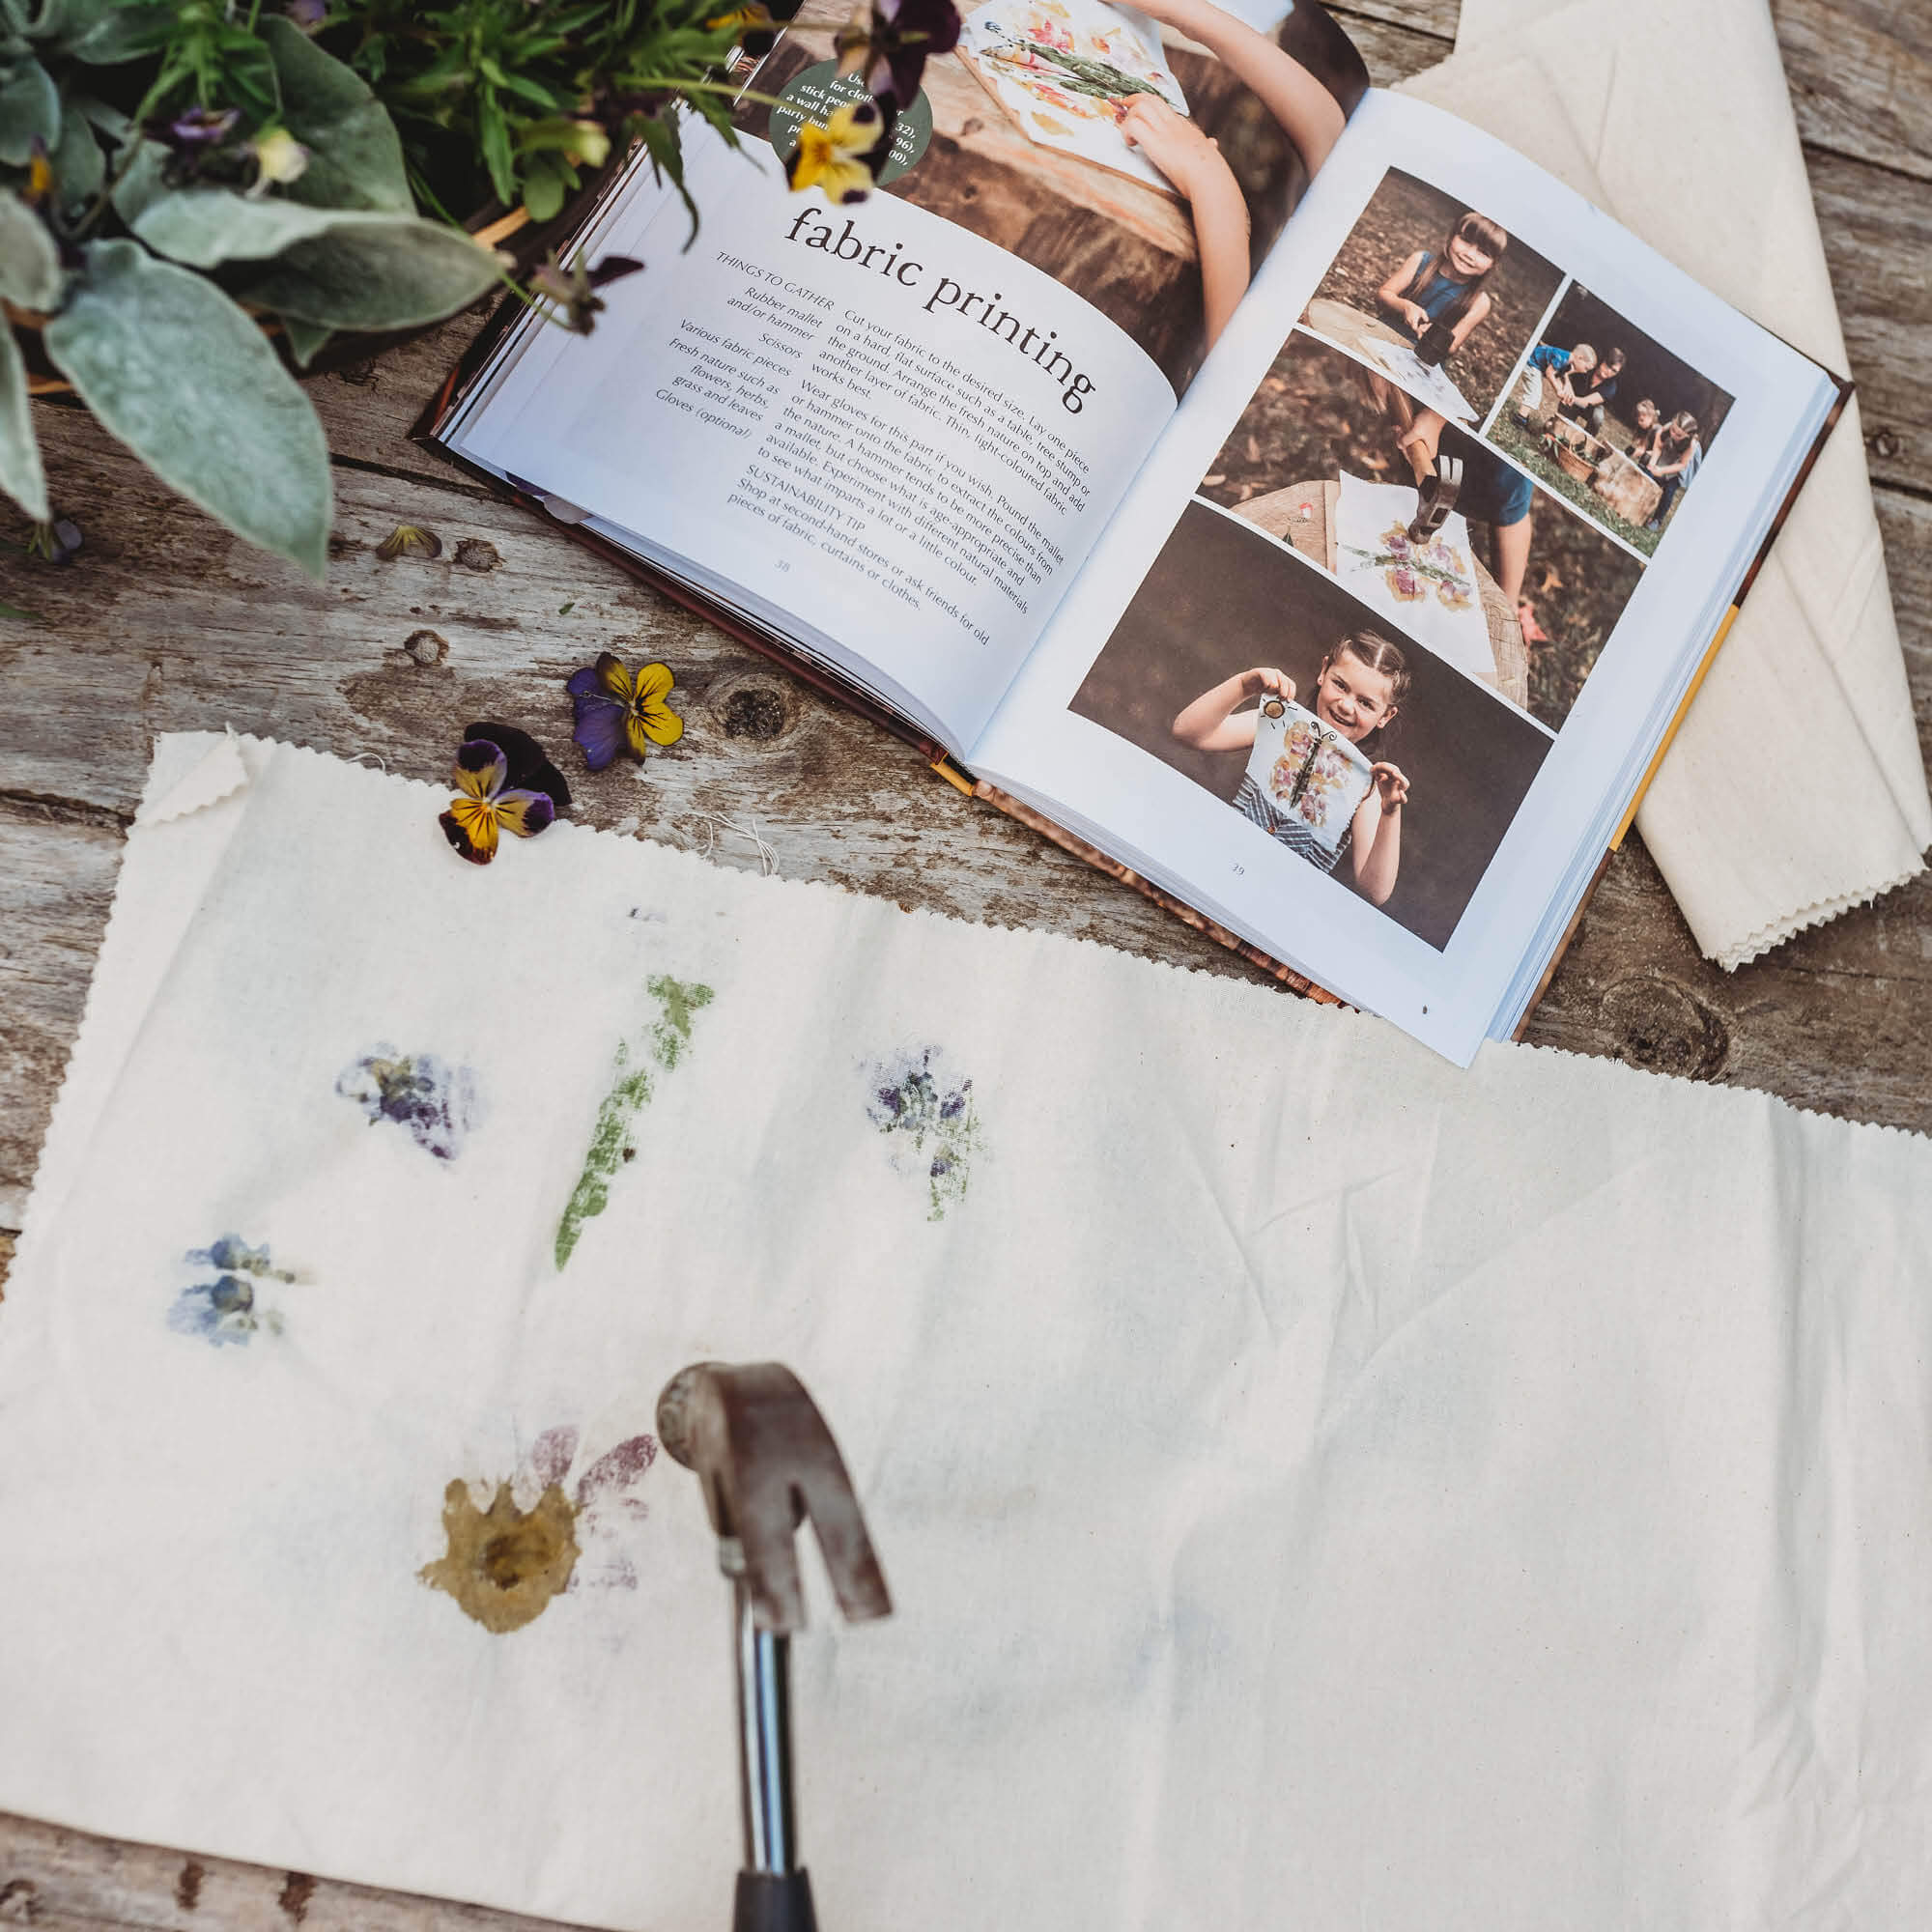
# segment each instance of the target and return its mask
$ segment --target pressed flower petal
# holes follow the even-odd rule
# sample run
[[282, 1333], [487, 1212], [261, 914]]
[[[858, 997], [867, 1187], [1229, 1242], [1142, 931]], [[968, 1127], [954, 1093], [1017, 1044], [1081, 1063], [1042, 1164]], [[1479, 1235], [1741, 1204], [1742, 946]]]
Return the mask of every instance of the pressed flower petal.
[[873, 163], [884, 159], [891, 134], [878, 103], [868, 99], [840, 105], [822, 126], [808, 121], [800, 128], [798, 145], [789, 162], [788, 183], [796, 192], [819, 186], [831, 203], [839, 204], [865, 199], [873, 184]]
[[454, 780], [460, 790], [472, 800], [486, 801], [502, 788], [508, 777], [508, 761], [500, 748], [487, 739], [468, 738], [459, 748], [454, 766]]
[[543, 831], [554, 821], [555, 810], [553, 801], [541, 791], [510, 789], [500, 794], [494, 802], [497, 818], [503, 829], [520, 838], [531, 837]]
[[644, 740], [664, 748], [681, 739], [684, 727], [683, 720], [667, 706], [660, 703], [631, 714], [627, 722], [627, 733], [633, 750], [639, 757], [644, 756]]
[[630, 672], [621, 660], [613, 653], [604, 652], [597, 659], [594, 668], [598, 681], [607, 693], [620, 701], [628, 703], [634, 695], [634, 682]]
[[461, 857], [474, 864], [488, 864], [494, 856], [497, 841], [497, 815], [494, 808], [485, 801], [458, 798], [440, 817], [439, 821], [448, 841]]
[[674, 686], [675, 677], [669, 667], [661, 662], [654, 661], [639, 668], [635, 679], [635, 702], [639, 709], [662, 702]]
[[576, 721], [573, 737], [584, 753], [586, 764], [591, 771], [601, 771], [610, 765], [625, 743], [626, 708], [617, 701], [600, 696], [580, 694], [576, 698]]
[[508, 768], [505, 782], [512, 787], [540, 790], [548, 794], [560, 812], [570, 806], [570, 792], [561, 773], [553, 765], [536, 739], [520, 729], [490, 721], [479, 721], [465, 727], [465, 740], [485, 740], [495, 745], [504, 753]]

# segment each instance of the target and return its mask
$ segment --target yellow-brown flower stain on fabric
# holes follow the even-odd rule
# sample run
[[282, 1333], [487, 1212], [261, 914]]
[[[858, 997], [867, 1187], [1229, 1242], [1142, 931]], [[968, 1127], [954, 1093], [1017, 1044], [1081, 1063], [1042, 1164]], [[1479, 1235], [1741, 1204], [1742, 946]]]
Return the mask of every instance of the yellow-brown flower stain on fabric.
[[445, 1490], [442, 1519], [447, 1551], [417, 1573], [419, 1581], [451, 1597], [469, 1617], [496, 1634], [515, 1632], [534, 1621], [557, 1595], [586, 1587], [636, 1589], [648, 1504], [641, 1493], [659, 1447], [648, 1433], [624, 1438], [593, 1460], [575, 1478], [581, 1431], [574, 1425], [558, 1425], [538, 1435], [511, 1479], [497, 1484], [486, 1509], [474, 1500], [488, 1486], [453, 1480]]
[[575, 1533], [577, 1510], [556, 1483], [547, 1487], [528, 1512], [517, 1508], [509, 1482], [499, 1483], [488, 1509], [479, 1512], [465, 1482], [455, 1479], [446, 1488], [442, 1520], [449, 1546], [444, 1555], [418, 1573], [425, 1583], [447, 1593], [471, 1619], [497, 1634], [516, 1631], [531, 1623], [569, 1583], [581, 1551]]

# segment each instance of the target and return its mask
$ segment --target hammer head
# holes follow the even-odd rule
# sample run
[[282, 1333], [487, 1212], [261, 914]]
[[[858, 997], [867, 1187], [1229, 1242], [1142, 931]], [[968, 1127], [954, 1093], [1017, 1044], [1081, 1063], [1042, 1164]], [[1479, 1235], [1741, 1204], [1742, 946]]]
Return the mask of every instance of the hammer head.
[[815, 1529], [833, 1590], [847, 1620], [862, 1621], [891, 1614], [891, 1600], [847, 1471], [824, 1418], [798, 1378], [781, 1364], [700, 1364], [684, 1369], [667, 1384], [657, 1403], [658, 1433], [666, 1451], [699, 1477], [712, 1525], [722, 1539], [734, 1539], [743, 1552], [744, 1577], [757, 1628], [779, 1634], [803, 1629], [806, 1621], [794, 1533], [808, 1517]]

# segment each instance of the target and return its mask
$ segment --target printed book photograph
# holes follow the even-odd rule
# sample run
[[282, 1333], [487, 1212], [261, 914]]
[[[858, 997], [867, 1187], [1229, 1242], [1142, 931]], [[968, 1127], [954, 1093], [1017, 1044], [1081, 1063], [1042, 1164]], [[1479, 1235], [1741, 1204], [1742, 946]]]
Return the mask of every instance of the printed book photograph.
[[[1102, 0], [995, 0], [966, 14], [958, 50], [931, 60], [874, 197], [843, 208], [787, 190], [807, 100], [836, 99], [836, 7], [810, 0], [771, 52], [747, 70], [738, 143], [693, 141], [688, 181], [719, 208], [686, 249], [680, 196], [639, 160], [593, 210], [582, 244], [661, 262], [658, 273], [619, 285], [587, 342], [515, 318], [473, 355], [424, 430], [440, 447], [897, 722], [997, 803], [1019, 807], [1313, 987], [1383, 1014], [1456, 1060], [1519, 1029], [1723, 622], [1843, 397], [1840, 381], [1730, 309], [1497, 142], [1434, 108], [1376, 90], [1329, 16], [1304, 6], [1265, 32], [1208, 0], [1118, 10]], [[1249, 772], [1276, 726], [1257, 709], [1264, 690], [1330, 736], [1325, 774], [1359, 763], [1376, 775], [1332, 843]], [[676, 452], [674, 490], [631, 458], [644, 443]]]

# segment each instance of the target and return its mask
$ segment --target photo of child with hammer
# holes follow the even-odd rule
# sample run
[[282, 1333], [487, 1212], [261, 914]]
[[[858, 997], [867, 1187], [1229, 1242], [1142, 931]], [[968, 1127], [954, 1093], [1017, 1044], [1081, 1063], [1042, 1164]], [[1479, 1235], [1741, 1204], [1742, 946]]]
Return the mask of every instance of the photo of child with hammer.
[[1511, 239], [1502, 226], [1474, 210], [1464, 210], [1438, 249], [1418, 249], [1410, 253], [1378, 288], [1378, 297], [1382, 316], [1416, 344], [1424, 360], [1438, 363], [1463, 346], [1488, 318], [1493, 305], [1483, 286], [1502, 259]]
[[[1372, 785], [1339, 844], [1331, 852], [1296, 819], [1275, 811], [1250, 776], [1243, 775], [1233, 804], [1282, 844], [1327, 872], [1338, 868], [1346, 856], [1353, 885], [1372, 904], [1384, 905], [1395, 889], [1401, 859], [1402, 815], [1411, 787], [1402, 769], [1384, 756], [1390, 732], [1412, 681], [1403, 647], [1366, 627], [1338, 639], [1323, 658], [1304, 707], [1372, 760]], [[1257, 667], [1227, 677], [1192, 700], [1175, 718], [1170, 730], [1177, 743], [1203, 753], [1239, 751], [1253, 747], [1261, 718], [1259, 702], [1274, 696], [1292, 704], [1298, 701], [1295, 680], [1276, 667]]]
[[1446, 186], [1390, 167], [1337, 250], [1300, 317], [1303, 326], [1382, 375], [1410, 388], [1418, 401], [1473, 429], [1504, 388], [1561, 287], [1563, 270], [1489, 213]]

